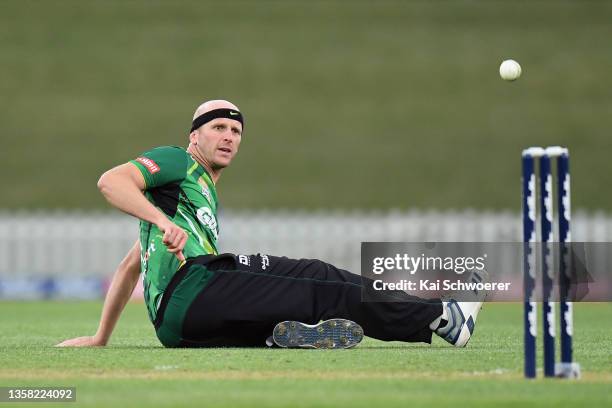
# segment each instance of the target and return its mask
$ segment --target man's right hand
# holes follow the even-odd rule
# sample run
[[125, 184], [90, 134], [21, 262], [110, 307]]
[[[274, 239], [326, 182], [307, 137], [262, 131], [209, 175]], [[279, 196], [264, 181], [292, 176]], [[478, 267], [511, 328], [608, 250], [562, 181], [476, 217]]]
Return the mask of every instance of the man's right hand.
[[179, 261], [184, 262], [185, 258], [182, 251], [187, 241], [188, 236], [186, 232], [181, 228], [167, 219], [165, 219], [158, 223], [157, 222], [157, 227], [164, 233], [162, 241], [167, 247], [168, 251], [175, 254]]

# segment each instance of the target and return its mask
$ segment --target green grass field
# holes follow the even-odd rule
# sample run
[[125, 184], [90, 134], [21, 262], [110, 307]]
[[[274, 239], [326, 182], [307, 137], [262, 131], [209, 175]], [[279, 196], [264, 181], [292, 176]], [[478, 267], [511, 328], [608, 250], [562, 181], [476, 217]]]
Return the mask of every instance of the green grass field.
[[[11, 184], [1, 199], [0, 208], [105, 208], [95, 183], [102, 172], [156, 145], [185, 144], [193, 110], [202, 100], [221, 97], [233, 100], [246, 114], [246, 130], [240, 154], [219, 185], [220, 199], [225, 208], [470, 208], [519, 209], [520, 150], [529, 145], [565, 144], [571, 148], [573, 207], [612, 211], [612, 190], [603, 188], [605, 175], [611, 174], [612, 126], [612, 57], [609, 41], [612, 36], [612, 3], [601, 1], [498, 2], [465, 0], [445, 2], [415, 1], [229, 1], [92, 1], [68, 0], [39, 2], [3, 0], [0, 16], [0, 93], [4, 102], [0, 113], [0, 170]], [[523, 64], [523, 78], [513, 83], [502, 82], [497, 72], [500, 61], [511, 56]]]
[[436, 338], [431, 346], [383, 342], [367, 339], [354, 350], [208, 349], [165, 349], [160, 346], [147, 319], [143, 304], [129, 304], [109, 347], [96, 349], [58, 349], [51, 346], [65, 337], [90, 334], [96, 326], [101, 303], [3, 302], [0, 306], [2, 334], [0, 341], [0, 386], [76, 386], [78, 402], [67, 406], [124, 406], [128, 400], [130, 406], [208, 406], [221, 407], [284, 406], [373, 407], [468, 406], [472, 407], [581, 406], [612, 406], [612, 304], [578, 304], [575, 308], [575, 357], [582, 364], [583, 378], [577, 381], [545, 380], [526, 381], [522, 376], [522, 333], [521, 306], [517, 304], [486, 304], [480, 316], [475, 336], [466, 349], [453, 349]]

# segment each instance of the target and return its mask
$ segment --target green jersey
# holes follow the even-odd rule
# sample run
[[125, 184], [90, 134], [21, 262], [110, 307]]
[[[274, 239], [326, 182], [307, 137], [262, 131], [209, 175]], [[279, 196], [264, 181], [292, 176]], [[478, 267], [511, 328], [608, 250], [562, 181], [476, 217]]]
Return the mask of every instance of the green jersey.
[[[145, 180], [145, 194], [149, 201], [157, 207], [174, 223], [186, 231], [189, 237], [183, 251], [185, 258], [189, 258], [209, 254], [218, 255], [217, 242], [219, 231], [217, 220], [217, 197], [214, 183], [204, 167], [197, 162], [182, 148], [174, 146], [153, 148], [130, 162], [137, 166]], [[152, 223], [140, 221], [141, 269], [143, 275], [144, 297], [151, 321], [155, 320], [163, 293], [171, 279], [180, 266], [175, 254], [168, 252], [162, 241], [163, 233]]]

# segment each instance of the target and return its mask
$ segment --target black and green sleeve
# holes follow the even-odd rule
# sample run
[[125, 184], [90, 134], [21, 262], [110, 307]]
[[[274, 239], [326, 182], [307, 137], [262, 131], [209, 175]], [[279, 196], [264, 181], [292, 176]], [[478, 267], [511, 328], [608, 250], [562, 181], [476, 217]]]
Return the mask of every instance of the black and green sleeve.
[[182, 148], [174, 146], [166, 146], [162, 147], [158, 147], [143, 153], [139, 157], [129, 162], [137, 166], [144, 178], [147, 190], [156, 187], [164, 185], [184, 179], [187, 170], [188, 160], [187, 152]]

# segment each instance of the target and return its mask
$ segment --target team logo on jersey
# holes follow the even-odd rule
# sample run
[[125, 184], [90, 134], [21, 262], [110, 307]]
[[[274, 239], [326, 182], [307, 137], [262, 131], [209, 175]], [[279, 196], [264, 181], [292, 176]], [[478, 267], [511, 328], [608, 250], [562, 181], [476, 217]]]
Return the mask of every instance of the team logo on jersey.
[[144, 157], [138, 157], [136, 160], [145, 166], [149, 172], [149, 173], [154, 174], [160, 171], [160, 167], [152, 160], [148, 158]]
[[211, 202], [212, 204], [212, 200], [210, 192], [207, 186], [202, 186], [202, 193], [210, 204]]
[[198, 209], [196, 214], [199, 221], [206, 226], [207, 226], [213, 235], [215, 240], [219, 239], [218, 238], [218, 229], [217, 231], [218, 226], [217, 221], [210, 208], [206, 207], [202, 207]]

